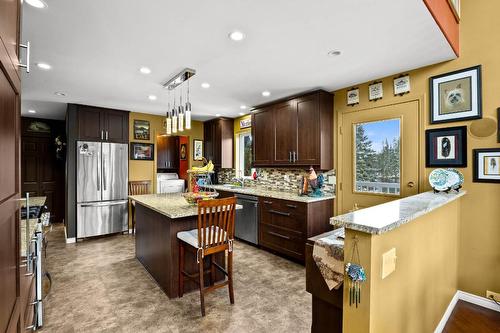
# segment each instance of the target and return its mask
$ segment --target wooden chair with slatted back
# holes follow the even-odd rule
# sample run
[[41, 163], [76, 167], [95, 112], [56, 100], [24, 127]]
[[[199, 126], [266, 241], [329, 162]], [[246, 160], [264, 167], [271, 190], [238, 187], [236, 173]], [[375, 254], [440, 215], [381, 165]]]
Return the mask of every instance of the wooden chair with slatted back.
[[[235, 197], [201, 201], [198, 204], [198, 218], [197, 229], [179, 232], [177, 235], [179, 242], [179, 294], [181, 298], [184, 290], [184, 278], [186, 277], [199, 285], [201, 308], [202, 316], [205, 316], [205, 311], [204, 298], [206, 293], [227, 285], [229, 290], [230, 303], [234, 305], [233, 278], [233, 251], [234, 225], [236, 201]], [[198, 274], [189, 274], [184, 271], [184, 254], [186, 249], [195, 251], [198, 265]], [[225, 253], [226, 249], [228, 252], [227, 270], [216, 263], [214, 256], [218, 253]], [[227, 280], [223, 282], [215, 284], [216, 270], [217, 269], [227, 276]], [[204, 271], [204, 258], [210, 256], [210, 270]], [[204, 278], [204, 273], [210, 273], [210, 286], [205, 287]]]
[[[149, 180], [144, 180], [142, 181], [129, 181], [128, 188], [129, 186], [129, 195], [136, 195], [151, 194], [151, 181]], [[130, 204], [131, 202], [132, 224], [132, 233], [135, 233], [135, 201], [131, 199]]]

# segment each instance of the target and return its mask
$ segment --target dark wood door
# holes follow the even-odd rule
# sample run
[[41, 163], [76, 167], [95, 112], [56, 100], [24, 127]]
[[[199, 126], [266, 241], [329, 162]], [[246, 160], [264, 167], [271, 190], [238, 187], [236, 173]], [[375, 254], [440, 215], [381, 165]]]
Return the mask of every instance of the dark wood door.
[[272, 106], [260, 109], [254, 110], [252, 114], [252, 128], [253, 150], [253, 154], [254, 158], [253, 163], [254, 166], [265, 166], [272, 165], [274, 154], [274, 142], [275, 138], [274, 125], [274, 115]]
[[128, 143], [129, 138], [128, 133], [128, 112], [124, 111], [106, 109], [102, 110], [104, 119], [104, 137], [105, 141], [115, 142], [120, 143]]
[[208, 121], [204, 123], [204, 156], [207, 160], [211, 160], [214, 161], [215, 157], [215, 131], [216, 127], [214, 121]]
[[[318, 94], [312, 95], [297, 99], [297, 120], [298, 126], [297, 128], [298, 138], [295, 164], [302, 165], [320, 165], [320, 121], [319, 98]], [[334, 149], [331, 146], [330, 149]]]
[[[20, 317], [20, 287], [19, 228], [18, 198], [20, 198], [19, 163], [20, 116], [19, 107], [19, 91], [12, 83], [16, 79], [8, 77], [5, 67], [15, 68], [9, 59], [3, 46], [8, 41], [3, 41], [4, 36], [11, 34], [11, 29], [15, 22], [10, 21], [1, 23], [0, 32], [2, 46], [0, 52], [0, 150], [1, 154], [0, 165], [0, 279], [0, 332], [17, 332], [18, 326], [22, 327], [23, 323]], [[10, 6], [9, 1], [1, 1], [0, 14], [0, 22], [5, 19], [3, 9]]]
[[293, 164], [293, 155], [297, 148], [297, 105], [296, 100], [290, 100], [276, 105], [274, 109], [275, 133], [275, 147], [273, 164], [285, 165]]
[[89, 106], [79, 106], [77, 111], [78, 123], [78, 139], [81, 140], [99, 141], [104, 139], [104, 127], [105, 118], [101, 110], [101, 109]]

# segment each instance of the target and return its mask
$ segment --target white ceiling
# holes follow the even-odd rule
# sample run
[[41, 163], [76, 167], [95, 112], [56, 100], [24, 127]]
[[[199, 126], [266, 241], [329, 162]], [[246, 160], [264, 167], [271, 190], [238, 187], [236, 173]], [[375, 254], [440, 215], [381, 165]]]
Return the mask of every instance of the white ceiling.
[[[330, 91], [393, 74], [454, 58], [453, 52], [421, 0], [252, 0], [213, 0], [195, 1], [147, 0], [66, 1], [46, 0], [47, 8], [37, 9], [25, 4], [23, 15], [23, 40], [32, 41], [32, 63], [45, 62], [53, 66], [51, 70], [43, 71], [34, 66], [31, 74], [23, 74], [22, 114], [27, 116], [27, 109], [35, 109], [38, 117], [64, 118], [65, 103], [81, 103], [155, 114], [165, 114], [168, 93], [159, 85], [184, 67], [194, 68], [198, 73], [190, 80], [194, 119], [204, 120], [219, 115], [237, 117], [242, 104], [250, 106], [314, 88], [322, 88]], [[243, 31], [247, 38], [238, 44], [227, 37], [235, 29]], [[143, 65], [153, 70], [149, 75], [140, 74], [138, 70]], [[343, 51], [339, 57], [326, 56], [329, 50]], [[209, 90], [199, 87], [202, 82], [211, 83]], [[268, 90], [273, 94], [266, 98], [261, 95], [262, 90]], [[156, 101], [148, 100], [150, 93], [159, 96]], [[55, 96], [56, 91], [67, 93], [66, 97]]]

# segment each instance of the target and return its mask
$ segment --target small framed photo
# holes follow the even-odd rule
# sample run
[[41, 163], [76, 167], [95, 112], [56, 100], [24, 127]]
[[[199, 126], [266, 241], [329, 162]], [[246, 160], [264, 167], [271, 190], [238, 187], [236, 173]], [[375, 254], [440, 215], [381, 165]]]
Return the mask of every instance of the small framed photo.
[[426, 167], [467, 167], [467, 126], [460, 126], [458, 127], [454, 127], [426, 130]]
[[198, 161], [204, 160], [203, 159], [203, 141], [201, 140], [194, 139], [193, 142], [193, 160]]
[[439, 123], [469, 120], [482, 118], [481, 80], [481, 65], [464, 69], [432, 77], [430, 79], [430, 119], [432, 124]]
[[383, 86], [382, 82], [375, 82], [369, 85], [369, 100], [371, 101], [375, 101], [383, 98]]
[[349, 106], [353, 106], [357, 104], [359, 104], [359, 88], [353, 88], [347, 91], [347, 105]]
[[408, 75], [403, 75], [396, 78], [395, 77], [393, 81], [394, 91], [394, 95], [398, 95], [401, 96], [405, 94], [410, 92], [410, 76]]
[[154, 144], [145, 143], [131, 142], [130, 157], [131, 160], [154, 160]]
[[251, 118], [249, 117], [250, 118], [241, 119], [240, 122], [240, 129], [243, 129], [251, 127], [252, 123], [251, 122]]
[[137, 140], [150, 140], [150, 122], [145, 120], [134, 120], [134, 139]]
[[183, 143], [180, 146], [180, 160], [187, 160], [187, 154], [188, 156], [187, 149], [187, 144]]
[[474, 161], [473, 170], [473, 181], [477, 182], [500, 183], [500, 148], [490, 148], [488, 149], [474, 149], [473, 152]]

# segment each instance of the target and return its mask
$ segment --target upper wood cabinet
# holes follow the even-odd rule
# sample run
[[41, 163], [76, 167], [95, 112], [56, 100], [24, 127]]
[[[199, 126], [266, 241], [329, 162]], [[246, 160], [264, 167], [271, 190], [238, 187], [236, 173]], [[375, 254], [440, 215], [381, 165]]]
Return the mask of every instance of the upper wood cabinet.
[[77, 116], [78, 140], [104, 141], [122, 143], [128, 143], [129, 139], [128, 130], [129, 124], [128, 115], [128, 111], [124, 111], [102, 108], [91, 106], [77, 105]]
[[[19, 69], [20, 57], [19, 53], [21, 19], [21, 0], [12, 0], [8, 1], [2, 0], [0, 3], [0, 59], [3, 68], [16, 90], [20, 90], [20, 78]], [[26, 63], [25, 57], [23, 57], [23, 63]]]
[[204, 156], [207, 160], [211, 160], [216, 168], [233, 168], [234, 132], [234, 119], [218, 118], [204, 122]]
[[157, 169], [166, 169], [177, 170], [179, 166], [179, 138], [176, 136], [167, 136], [163, 135], [157, 137]]
[[327, 170], [333, 168], [333, 95], [322, 90], [285, 99], [272, 104], [268, 104], [263, 107], [255, 109], [252, 114], [252, 127], [254, 151], [253, 166], [314, 166], [320, 169]]

